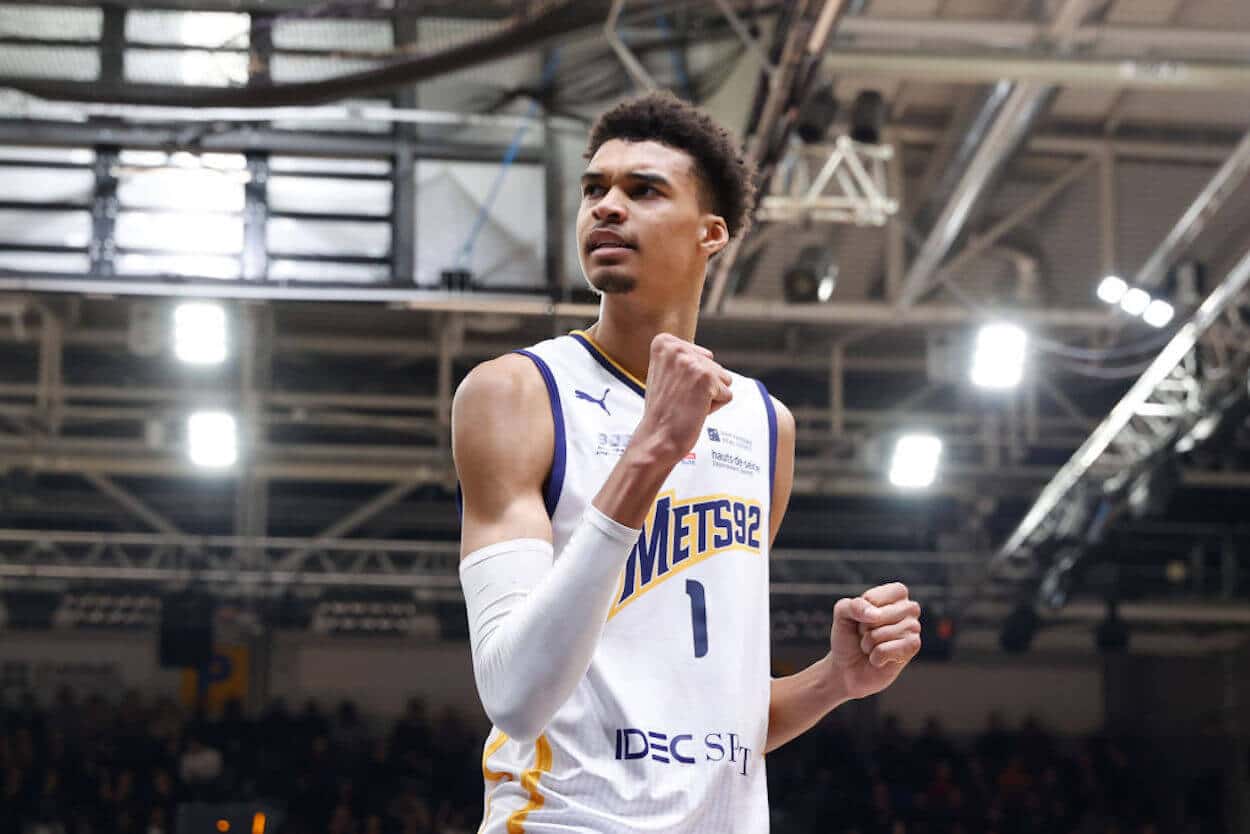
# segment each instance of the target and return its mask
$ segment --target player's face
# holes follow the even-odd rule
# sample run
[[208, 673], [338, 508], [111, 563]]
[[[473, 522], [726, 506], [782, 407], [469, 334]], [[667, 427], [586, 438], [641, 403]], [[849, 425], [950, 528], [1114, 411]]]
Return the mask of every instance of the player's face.
[[580, 261], [589, 284], [605, 294], [629, 293], [638, 290], [665, 295], [687, 295], [701, 287], [707, 259], [728, 242], [724, 222], [704, 209], [692, 158], [684, 152], [653, 141], [634, 142], [612, 140], [603, 144], [591, 159], [581, 183], [582, 195], [576, 227]]

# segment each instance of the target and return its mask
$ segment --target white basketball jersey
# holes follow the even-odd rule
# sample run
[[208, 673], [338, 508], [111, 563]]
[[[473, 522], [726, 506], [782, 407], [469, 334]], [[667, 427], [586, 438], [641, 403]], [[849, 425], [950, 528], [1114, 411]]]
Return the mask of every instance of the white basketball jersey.
[[[734, 374], [732, 401], [707, 419], [696, 446], [666, 479], [621, 577], [609, 617], [585, 678], [535, 743], [518, 743], [494, 727], [484, 748], [485, 805], [481, 834], [537, 832], [761, 834], [769, 829], [764, 754], [770, 692], [769, 521], [776, 448], [776, 417], [764, 385]], [[539, 367], [550, 394], [555, 432], [553, 466], [544, 490], [558, 559], [585, 510], [621, 456], [643, 414], [645, 388], [581, 331], [521, 350]]]

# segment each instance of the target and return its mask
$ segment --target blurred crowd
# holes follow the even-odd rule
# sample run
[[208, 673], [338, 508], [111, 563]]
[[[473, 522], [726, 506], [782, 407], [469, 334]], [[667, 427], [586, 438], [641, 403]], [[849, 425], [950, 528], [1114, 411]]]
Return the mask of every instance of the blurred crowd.
[[768, 759], [773, 834], [825, 832], [840, 834], [1157, 834], [1162, 831], [1224, 832], [1220, 802], [1202, 773], [1183, 785], [1176, 777], [1174, 763], [1144, 740], [1101, 736], [1057, 739], [1034, 720], [1026, 720], [1020, 728], [1008, 729], [998, 716], [991, 716], [983, 733], [959, 743], [949, 738], [938, 721], [931, 718], [919, 734], [907, 735], [888, 717], [865, 738], [858, 739], [848, 732], [836, 714]]
[[480, 761], [482, 733], [452, 709], [431, 719], [420, 699], [411, 700], [404, 715], [379, 733], [371, 730], [352, 703], [344, 702], [329, 716], [312, 700], [294, 713], [279, 699], [256, 719], [249, 719], [236, 701], [226, 705], [222, 715], [211, 720], [189, 714], [168, 698], [148, 703], [132, 692], [113, 705], [99, 695], [80, 700], [64, 689], [46, 709], [27, 696], [0, 718], [0, 834], [176, 834], [179, 805], [270, 798], [285, 806], [285, 818], [271, 834], [467, 834], [476, 830], [483, 793]]
[[[481, 728], [452, 709], [431, 717], [420, 699], [410, 701], [402, 717], [385, 725], [367, 724], [350, 701], [326, 715], [314, 700], [293, 711], [277, 700], [261, 715], [249, 719], [236, 701], [211, 720], [190, 714], [169, 699], [146, 702], [133, 692], [113, 703], [97, 695], [81, 699], [67, 689], [43, 706], [27, 695], [0, 713], [0, 834], [177, 834], [180, 804], [269, 798], [287, 809], [272, 834], [467, 834], [477, 829], [482, 804]], [[1168, 826], [1169, 814], [1193, 821], [1188, 831], [1222, 831], [1219, 798], [1204, 794], [1201, 777], [1181, 786], [1146, 745], [1101, 737], [1056, 740], [1034, 721], [1010, 730], [994, 717], [981, 735], [956, 744], [934, 720], [920, 734], [906, 735], [892, 719], [852, 735], [836, 713], [810, 732], [767, 757], [774, 834], [1148, 834], [1181, 829]]]

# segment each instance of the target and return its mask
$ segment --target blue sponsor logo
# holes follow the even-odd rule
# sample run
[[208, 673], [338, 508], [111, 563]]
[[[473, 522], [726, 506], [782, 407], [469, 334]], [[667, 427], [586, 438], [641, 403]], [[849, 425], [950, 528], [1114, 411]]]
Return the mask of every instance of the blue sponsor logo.
[[630, 727], [615, 730], [615, 760], [622, 761], [647, 760], [664, 765], [695, 765], [701, 762], [724, 762], [732, 765], [740, 775], [748, 774], [751, 749], [739, 744], [740, 736], [735, 733], [706, 733], [701, 741], [697, 741], [693, 733], [669, 733]]
[[707, 427], [707, 433], [710, 441], [727, 445], [743, 451], [750, 451], [753, 446], [751, 439], [743, 435], [712, 427]]
[[602, 397], [598, 398], [594, 398], [589, 394], [580, 390], [575, 390], [576, 399], [587, 401], [598, 405], [610, 417], [611, 413], [608, 409], [605, 403], [607, 397], [611, 389], [604, 390]]

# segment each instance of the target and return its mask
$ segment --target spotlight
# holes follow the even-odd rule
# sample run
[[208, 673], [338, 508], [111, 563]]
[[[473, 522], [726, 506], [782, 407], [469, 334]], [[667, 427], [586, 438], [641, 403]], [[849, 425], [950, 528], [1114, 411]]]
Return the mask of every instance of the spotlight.
[[[837, 268], [832, 262], [832, 252], [828, 247], [817, 245], [803, 247], [794, 262], [783, 277], [785, 295], [787, 303], [808, 303], [827, 300], [827, 296], [822, 298], [822, 292], [827, 292], [831, 295], [836, 280]], [[827, 279], [829, 285], [827, 290], [821, 290]]]
[[926, 434], [908, 434], [899, 438], [894, 449], [889, 475], [890, 482], [897, 487], [914, 489], [925, 488], [931, 485], [935, 479], [943, 445], [941, 439], [935, 436]]
[[1156, 328], [1163, 328], [1171, 321], [1174, 315], [1174, 310], [1171, 304], [1161, 299], [1154, 299], [1149, 304], [1142, 315], [1144, 321], [1148, 324]]
[[836, 270], [832, 270], [821, 278], [818, 286], [817, 295], [819, 301], [823, 303], [829, 301], [836, 286]]
[[796, 133], [802, 142], [810, 144], [824, 140], [837, 115], [838, 104], [831, 84], [826, 84], [813, 90], [801, 106], [798, 120], [795, 127]]
[[1128, 290], [1128, 284], [1121, 278], [1114, 275], [1107, 275], [1100, 283], [1097, 289], [1097, 295], [1099, 299], [1109, 304], [1118, 304], [1124, 296]]
[[174, 353], [179, 360], [193, 364], [217, 364], [223, 361], [227, 354], [226, 316], [224, 308], [220, 304], [200, 302], [191, 302], [178, 305], [174, 311]]
[[1128, 289], [1119, 302], [1121, 309], [1127, 313], [1134, 316], [1139, 316], [1143, 314], [1148, 307], [1151, 301], [1150, 295], [1145, 291], [1139, 288], [1134, 287]]
[[986, 388], [999, 389], [1014, 388], [1021, 381], [1028, 339], [1026, 332], [1018, 326], [1004, 323], [994, 323], [983, 326], [978, 333], [971, 379], [975, 385]]
[[190, 460], [196, 465], [207, 468], [221, 468], [233, 465], [238, 458], [237, 428], [235, 417], [225, 412], [206, 411], [193, 413], [187, 420], [187, 435]]
[[854, 103], [851, 116], [851, 137], [854, 141], [867, 144], [879, 144], [880, 134], [886, 118], [886, 103], [881, 93], [874, 90], [865, 90], [858, 95]]

